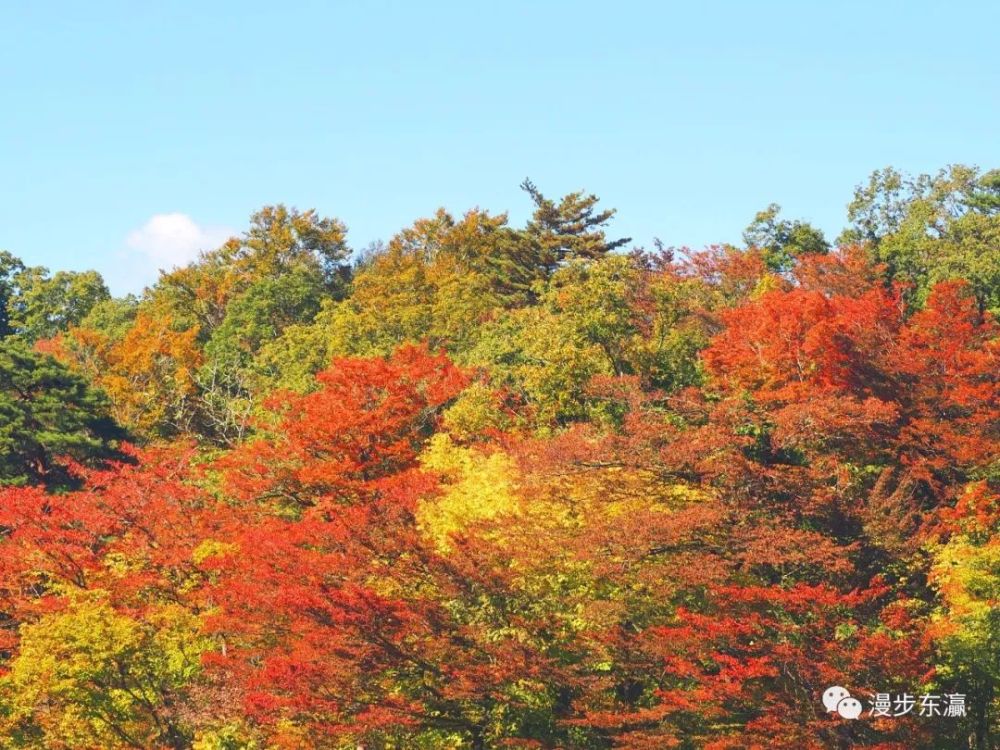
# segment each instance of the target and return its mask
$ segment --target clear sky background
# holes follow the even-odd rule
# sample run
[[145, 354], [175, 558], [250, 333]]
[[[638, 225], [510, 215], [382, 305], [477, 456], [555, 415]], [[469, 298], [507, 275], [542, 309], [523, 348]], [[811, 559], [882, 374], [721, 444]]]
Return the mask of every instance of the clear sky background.
[[528, 175], [550, 196], [585, 187], [619, 210], [614, 231], [648, 247], [655, 236], [674, 246], [736, 241], [756, 211], [775, 200], [789, 218], [809, 219], [833, 237], [840, 231], [853, 187], [882, 165], [919, 173], [957, 162], [1000, 168], [1000, 4], [993, 2], [635, 2], [616, 0], [457, 2], [255, 2], [143, 2], [1, 0], [0, 10], [0, 245], [33, 265], [102, 271], [115, 293], [140, 290], [162, 267], [184, 262], [202, 245], [213, 246], [263, 204], [281, 202], [339, 217], [349, 226], [352, 247], [360, 248], [443, 206], [458, 213], [477, 205], [525, 220], [530, 204], [517, 185]]

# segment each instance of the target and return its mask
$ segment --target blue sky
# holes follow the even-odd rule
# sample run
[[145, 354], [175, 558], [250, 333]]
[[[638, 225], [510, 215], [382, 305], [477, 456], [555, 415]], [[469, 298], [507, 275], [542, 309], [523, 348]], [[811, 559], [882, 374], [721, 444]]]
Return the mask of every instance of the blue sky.
[[0, 5], [0, 245], [32, 264], [102, 271], [116, 293], [141, 289], [161, 267], [187, 259], [195, 249], [243, 227], [251, 211], [279, 201], [339, 217], [349, 225], [351, 245], [360, 248], [443, 206], [458, 212], [477, 205], [525, 219], [529, 206], [517, 185], [528, 175], [549, 195], [586, 187], [620, 210], [614, 230], [648, 246], [654, 236], [676, 246], [735, 241], [756, 211], [775, 200], [790, 218], [806, 218], [836, 236], [854, 186], [875, 168], [891, 164], [908, 171], [930, 171], [955, 161], [1000, 168], [1000, 4], [989, 2], [540, 2], [101, 2], [5, 2]]

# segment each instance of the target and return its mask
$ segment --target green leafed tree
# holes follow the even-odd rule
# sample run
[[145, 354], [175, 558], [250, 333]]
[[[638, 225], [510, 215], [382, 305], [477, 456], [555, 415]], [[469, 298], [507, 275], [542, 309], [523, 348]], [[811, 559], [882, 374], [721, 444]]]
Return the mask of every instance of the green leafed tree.
[[8, 302], [11, 325], [15, 331], [31, 342], [52, 337], [81, 322], [97, 304], [111, 299], [110, 293], [100, 274], [95, 271], [59, 271], [51, 276], [45, 267], [33, 267], [25, 269], [16, 275], [17, 295]]
[[262, 208], [250, 217], [250, 227], [239, 237], [234, 237], [219, 248], [202, 254], [194, 263], [162, 275], [146, 296], [145, 305], [159, 315], [169, 314], [184, 327], [198, 326], [203, 344], [226, 317], [229, 304], [262, 279], [275, 278], [304, 267], [310, 269], [322, 279], [328, 295], [341, 297], [348, 274], [346, 228], [338, 219], [319, 216], [313, 209], [302, 211], [279, 204]]
[[796, 258], [810, 254], [826, 254], [830, 247], [822, 232], [807, 222], [779, 218], [781, 207], [773, 202], [765, 209], [757, 213], [753, 221], [746, 229], [743, 234], [744, 241], [748, 247], [760, 249], [768, 269], [777, 272], [783, 272], [789, 270]]
[[53, 337], [80, 323], [97, 304], [112, 299], [100, 273], [94, 271], [61, 271], [51, 274], [47, 268], [39, 266], [27, 266], [17, 257], [6, 251], [0, 251], [0, 337], [16, 334], [31, 342]]
[[11, 319], [10, 309], [17, 295], [17, 276], [26, 269], [22, 261], [7, 251], [0, 251], [0, 337], [8, 336], [14, 332], [13, 325]]
[[83, 378], [71, 372], [50, 356], [37, 353], [16, 338], [8, 337], [0, 341], [0, 484], [40, 484], [55, 490], [73, 485], [64, 458], [90, 463], [111, 457], [122, 434], [109, 415], [109, 405], [104, 395], [90, 387]]
[[1000, 312], [1000, 170], [983, 173], [975, 167], [952, 165], [935, 174], [907, 175], [891, 168], [873, 171], [867, 183], [856, 187], [854, 199], [848, 206], [849, 227], [840, 235], [839, 243], [864, 243], [874, 260], [885, 265], [889, 279], [904, 283], [913, 289], [915, 302], [922, 303], [935, 283], [955, 279], [968, 280], [983, 309]]
[[281, 275], [262, 278], [229, 304], [224, 320], [213, 332], [205, 348], [205, 361], [198, 373], [199, 391], [201, 395], [203, 432], [225, 443], [242, 438], [248, 426], [255, 399], [260, 395], [256, 374], [251, 366], [260, 348], [279, 338], [286, 327], [312, 319], [319, 310], [324, 294], [322, 278], [311, 267], [301, 266]]
[[568, 194], [558, 202], [544, 196], [530, 179], [525, 179], [521, 186], [534, 202], [535, 210], [526, 228], [527, 235], [535, 241], [541, 250], [541, 259], [544, 266], [550, 272], [567, 260], [599, 258], [612, 251], [628, 244], [632, 238], [607, 239], [605, 228], [617, 212], [613, 209], [598, 210], [599, 197], [579, 191]]

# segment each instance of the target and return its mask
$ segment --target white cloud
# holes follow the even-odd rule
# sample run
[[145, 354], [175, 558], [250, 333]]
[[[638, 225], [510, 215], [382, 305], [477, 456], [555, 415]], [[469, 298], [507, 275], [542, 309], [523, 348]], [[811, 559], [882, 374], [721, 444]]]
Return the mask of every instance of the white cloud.
[[196, 259], [200, 250], [210, 250], [219, 246], [237, 232], [224, 227], [201, 226], [188, 215], [181, 213], [164, 213], [154, 215], [142, 226], [127, 235], [126, 244], [130, 249], [139, 253], [160, 268], [167, 270], [175, 266], [182, 266]]

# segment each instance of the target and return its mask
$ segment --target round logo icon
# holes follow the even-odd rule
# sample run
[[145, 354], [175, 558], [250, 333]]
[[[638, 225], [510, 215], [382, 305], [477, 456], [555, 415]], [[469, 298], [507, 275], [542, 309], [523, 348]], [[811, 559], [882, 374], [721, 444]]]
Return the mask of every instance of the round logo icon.
[[860, 701], [852, 697], [847, 689], [841, 686], [831, 686], [823, 693], [822, 701], [828, 713], [837, 712], [842, 718], [854, 720], [858, 718], [862, 712], [862, 705]]

